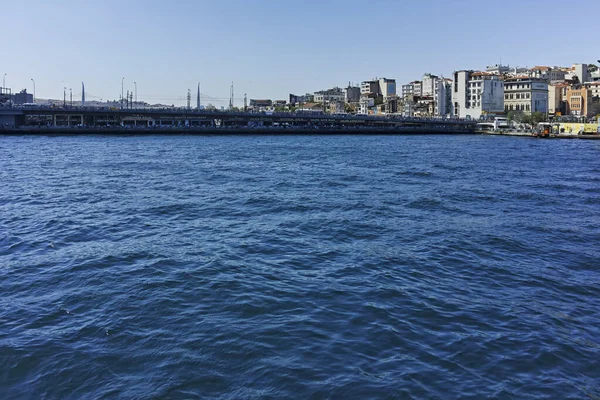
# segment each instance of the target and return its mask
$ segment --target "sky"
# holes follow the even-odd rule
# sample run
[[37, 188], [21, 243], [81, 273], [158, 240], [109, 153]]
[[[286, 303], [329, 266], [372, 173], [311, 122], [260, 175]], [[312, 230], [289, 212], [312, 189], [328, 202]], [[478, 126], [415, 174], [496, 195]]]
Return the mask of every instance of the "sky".
[[192, 92], [194, 105], [198, 82], [201, 86], [202, 104], [228, 105], [230, 86], [233, 81], [236, 106], [242, 106], [245, 92], [249, 98], [287, 99], [290, 93], [301, 94], [379, 77], [395, 78], [398, 86], [420, 78], [426, 72], [450, 77], [453, 71], [463, 69], [481, 69], [500, 62], [514, 66], [554, 65], [569, 66], [575, 62], [592, 63], [600, 59], [600, 45], [595, 37], [591, 15], [600, 15], [600, 0], [587, 0], [577, 3], [578, 16], [569, 16], [564, 2], [557, 0], [505, 0], [501, 2], [462, 0], [434, 0], [422, 1], [378, 0], [371, 1], [305, 0], [300, 1], [256, 0], [205, 1], [201, 0], [3, 0], [0, 5], [3, 24], [0, 59], [0, 73], [14, 93], [24, 88], [33, 93], [33, 78], [36, 86], [36, 97], [62, 99], [64, 87], [72, 88], [74, 99], [80, 99], [81, 82], [85, 82], [87, 100], [119, 99], [123, 77], [124, 89], [133, 91], [137, 81], [138, 100], [156, 103], [183, 105], [189, 88]]

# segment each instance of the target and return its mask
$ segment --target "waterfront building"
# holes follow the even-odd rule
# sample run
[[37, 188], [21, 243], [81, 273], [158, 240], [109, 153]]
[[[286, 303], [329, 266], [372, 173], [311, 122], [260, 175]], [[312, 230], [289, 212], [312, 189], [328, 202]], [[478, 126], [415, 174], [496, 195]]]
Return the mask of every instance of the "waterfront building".
[[548, 82], [544, 80], [532, 78], [525, 76], [521, 77], [507, 78], [504, 82], [504, 108], [505, 112], [513, 111], [517, 111], [529, 114], [536, 112], [548, 113]]
[[345, 101], [345, 95], [342, 89], [338, 87], [316, 92], [314, 94], [314, 102], [320, 103], [329, 104], [330, 102]]
[[436, 93], [436, 86], [438, 83], [439, 77], [431, 74], [427, 73], [423, 75], [421, 89], [421, 95], [425, 97], [434, 96], [434, 93]]
[[563, 100], [563, 96], [566, 92], [566, 90], [569, 86], [569, 84], [562, 82], [560, 83], [548, 84], [548, 113], [552, 116], [565, 114], [566, 112], [565, 102]]
[[349, 84], [344, 90], [345, 100], [346, 103], [357, 103], [360, 101], [361, 89], [360, 87]]
[[565, 98], [567, 109], [567, 114], [581, 117], [590, 118], [600, 114], [600, 95], [594, 96], [594, 93], [600, 93], [596, 87], [579, 85], [567, 88]]
[[461, 70], [454, 72], [453, 76], [452, 99], [452, 111], [453, 115], [463, 118], [479, 119], [483, 116], [490, 114], [498, 114], [504, 112], [504, 83], [498, 76], [488, 72], [480, 72]]
[[375, 98], [376, 96], [372, 94], [363, 94], [365, 95], [361, 95], [359, 105], [359, 113], [362, 114], [369, 114], [372, 109], [375, 105]]
[[433, 115], [438, 116], [443, 116], [451, 114], [451, 107], [452, 101], [451, 96], [452, 80], [443, 78], [440, 78], [435, 81], [434, 88], [435, 92], [434, 97], [434, 106]]

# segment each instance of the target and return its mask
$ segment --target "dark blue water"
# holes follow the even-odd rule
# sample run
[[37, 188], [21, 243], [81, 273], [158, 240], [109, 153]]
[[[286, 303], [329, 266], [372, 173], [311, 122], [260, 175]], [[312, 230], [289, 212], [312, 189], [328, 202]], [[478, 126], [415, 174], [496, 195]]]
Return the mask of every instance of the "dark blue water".
[[292, 398], [532, 398], [565, 399], [600, 398], [600, 142], [471, 136], [234, 137], [162, 136], [124, 137], [0, 137], [0, 399]]

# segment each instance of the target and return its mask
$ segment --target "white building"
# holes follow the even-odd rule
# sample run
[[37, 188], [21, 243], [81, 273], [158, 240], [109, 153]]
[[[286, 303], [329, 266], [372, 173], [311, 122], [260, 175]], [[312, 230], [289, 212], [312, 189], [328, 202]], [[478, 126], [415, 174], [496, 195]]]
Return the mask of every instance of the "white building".
[[335, 87], [334, 88], [322, 91], [314, 92], [314, 101], [318, 103], [323, 103], [328, 104], [331, 102], [345, 101], [345, 96], [344, 92], [341, 88]]
[[451, 95], [452, 81], [442, 78], [441, 78], [436, 81], [435, 85], [434, 104], [435, 104], [434, 115], [439, 116], [443, 116], [451, 114], [451, 104], [452, 100]]
[[436, 86], [437, 82], [439, 79], [438, 77], [429, 73], [423, 74], [423, 78], [421, 82], [422, 84], [421, 95], [426, 97], [433, 96], [436, 91]]
[[500, 113], [504, 112], [504, 83], [500, 80], [498, 76], [487, 72], [477, 72], [463, 70], [454, 72], [452, 92], [452, 101], [453, 105], [452, 109], [453, 115], [463, 118], [469, 117], [473, 119], [478, 119], [484, 115]]
[[379, 80], [373, 80], [369, 81], [363, 81], [361, 84], [361, 95], [366, 95], [375, 93], [376, 94], [380, 92], [379, 85]]
[[570, 80], [577, 78], [581, 84], [589, 81], [590, 75], [589, 77], [588, 64], [573, 64], [572, 67], [567, 69], [566, 72], [565, 79]]

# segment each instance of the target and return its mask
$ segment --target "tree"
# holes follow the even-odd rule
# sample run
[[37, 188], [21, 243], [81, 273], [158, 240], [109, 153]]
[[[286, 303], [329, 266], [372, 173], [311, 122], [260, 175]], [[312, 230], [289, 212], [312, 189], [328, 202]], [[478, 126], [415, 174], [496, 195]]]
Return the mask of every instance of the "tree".
[[204, 108], [207, 110], [213, 111], [217, 108], [215, 106], [210, 103]]
[[543, 122], [546, 120], [546, 116], [544, 113], [535, 111], [537, 112], [533, 112], [530, 117], [531, 122], [530, 123], [534, 125], [536, 125], [541, 122]]

